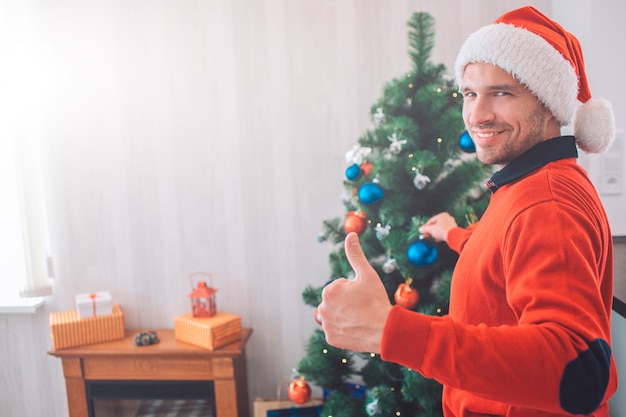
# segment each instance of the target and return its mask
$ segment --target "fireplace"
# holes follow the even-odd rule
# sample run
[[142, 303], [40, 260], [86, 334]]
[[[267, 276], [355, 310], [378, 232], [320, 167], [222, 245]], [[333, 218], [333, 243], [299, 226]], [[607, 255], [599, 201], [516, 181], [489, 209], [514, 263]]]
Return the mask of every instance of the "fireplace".
[[212, 417], [216, 415], [215, 411], [214, 390], [213, 381], [130, 381], [126, 380], [114, 381], [92, 381], [86, 380], [85, 385], [89, 417]]
[[90, 345], [50, 351], [51, 355], [61, 358], [65, 379], [69, 413], [69, 417], [159, 417], [163, 416], [174, 417], [249, 417], [245, 347], [247, 341], [252, 332], [251, 328], [242, 328], [241, 339], [218, 349], [210, 350], [176, 340], [173, 329], [156, 329], [160, 342], [154, 345], [138, 347], [134, 344], [134, 336], [138, 330], [127, 330], [124, 339]]

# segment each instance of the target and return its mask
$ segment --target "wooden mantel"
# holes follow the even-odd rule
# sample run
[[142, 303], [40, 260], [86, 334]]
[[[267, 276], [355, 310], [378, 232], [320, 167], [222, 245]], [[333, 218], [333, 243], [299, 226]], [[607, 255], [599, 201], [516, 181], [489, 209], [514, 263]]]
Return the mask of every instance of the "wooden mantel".
[[112, 381], [117, 380], [132, 381], [213, 381], [216, 413], [218, 417], [248, 417], [249, 413], [245, 359], [245, 346], [252, 330], [244, 327], [241, 340], [212, 351], [176, 340], [172, 329], [155, 330], [161, 342], [154, 345], [137, 347], [134, 343], [134, 336], [143, 330], [127, 330], [125, 338], [115, 341], [73, 348], [49, 351], [48, 354], [61, 358], [65, 378], [70, 417], [89, 417], [89, 401], [86, 390], [86, 381]]

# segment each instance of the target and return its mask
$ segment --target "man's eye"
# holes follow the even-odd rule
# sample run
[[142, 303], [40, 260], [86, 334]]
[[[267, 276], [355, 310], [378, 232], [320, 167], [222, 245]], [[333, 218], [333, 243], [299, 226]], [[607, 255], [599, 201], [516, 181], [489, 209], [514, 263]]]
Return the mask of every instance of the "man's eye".
[[494, 95], [499, 96], [504, 96], [509, 95], [509, 93], [505, 91], [499, 91]]

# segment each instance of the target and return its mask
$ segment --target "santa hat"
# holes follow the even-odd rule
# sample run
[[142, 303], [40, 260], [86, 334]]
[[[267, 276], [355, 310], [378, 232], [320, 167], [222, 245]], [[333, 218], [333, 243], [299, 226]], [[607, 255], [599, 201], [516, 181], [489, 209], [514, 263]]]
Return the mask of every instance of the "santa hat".
[[615, 121], [610, 103], [604, 100], [592, 99], [587, 79], [581, 47], [577, 39], [556, 22], [550, 19], [533, 7], [528, 6], [508, 12], [489, 25], [482, 28], [470, 35], [461, 48], [455, 64], [456, 81], [460, 84], [466, 65], [473, 62], [491, 63], [503, 69], [525, 85], [552, 113], [562, 125], [569, 125], [575, 115], [574, 132], [578, 146], [584, 151], [590, 153], [599, 153], [609, 148], [615, 138]]

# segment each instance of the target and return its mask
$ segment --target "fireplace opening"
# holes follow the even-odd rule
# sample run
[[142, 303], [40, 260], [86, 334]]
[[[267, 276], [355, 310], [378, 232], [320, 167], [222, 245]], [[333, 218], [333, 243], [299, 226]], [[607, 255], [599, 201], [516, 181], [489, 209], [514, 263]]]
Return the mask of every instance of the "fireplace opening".
[[88, 405], [89, 417], [215, 417], [214, 387], [213, 381], [127, 381], [92, 381], [86, 380], [85, 385]]

